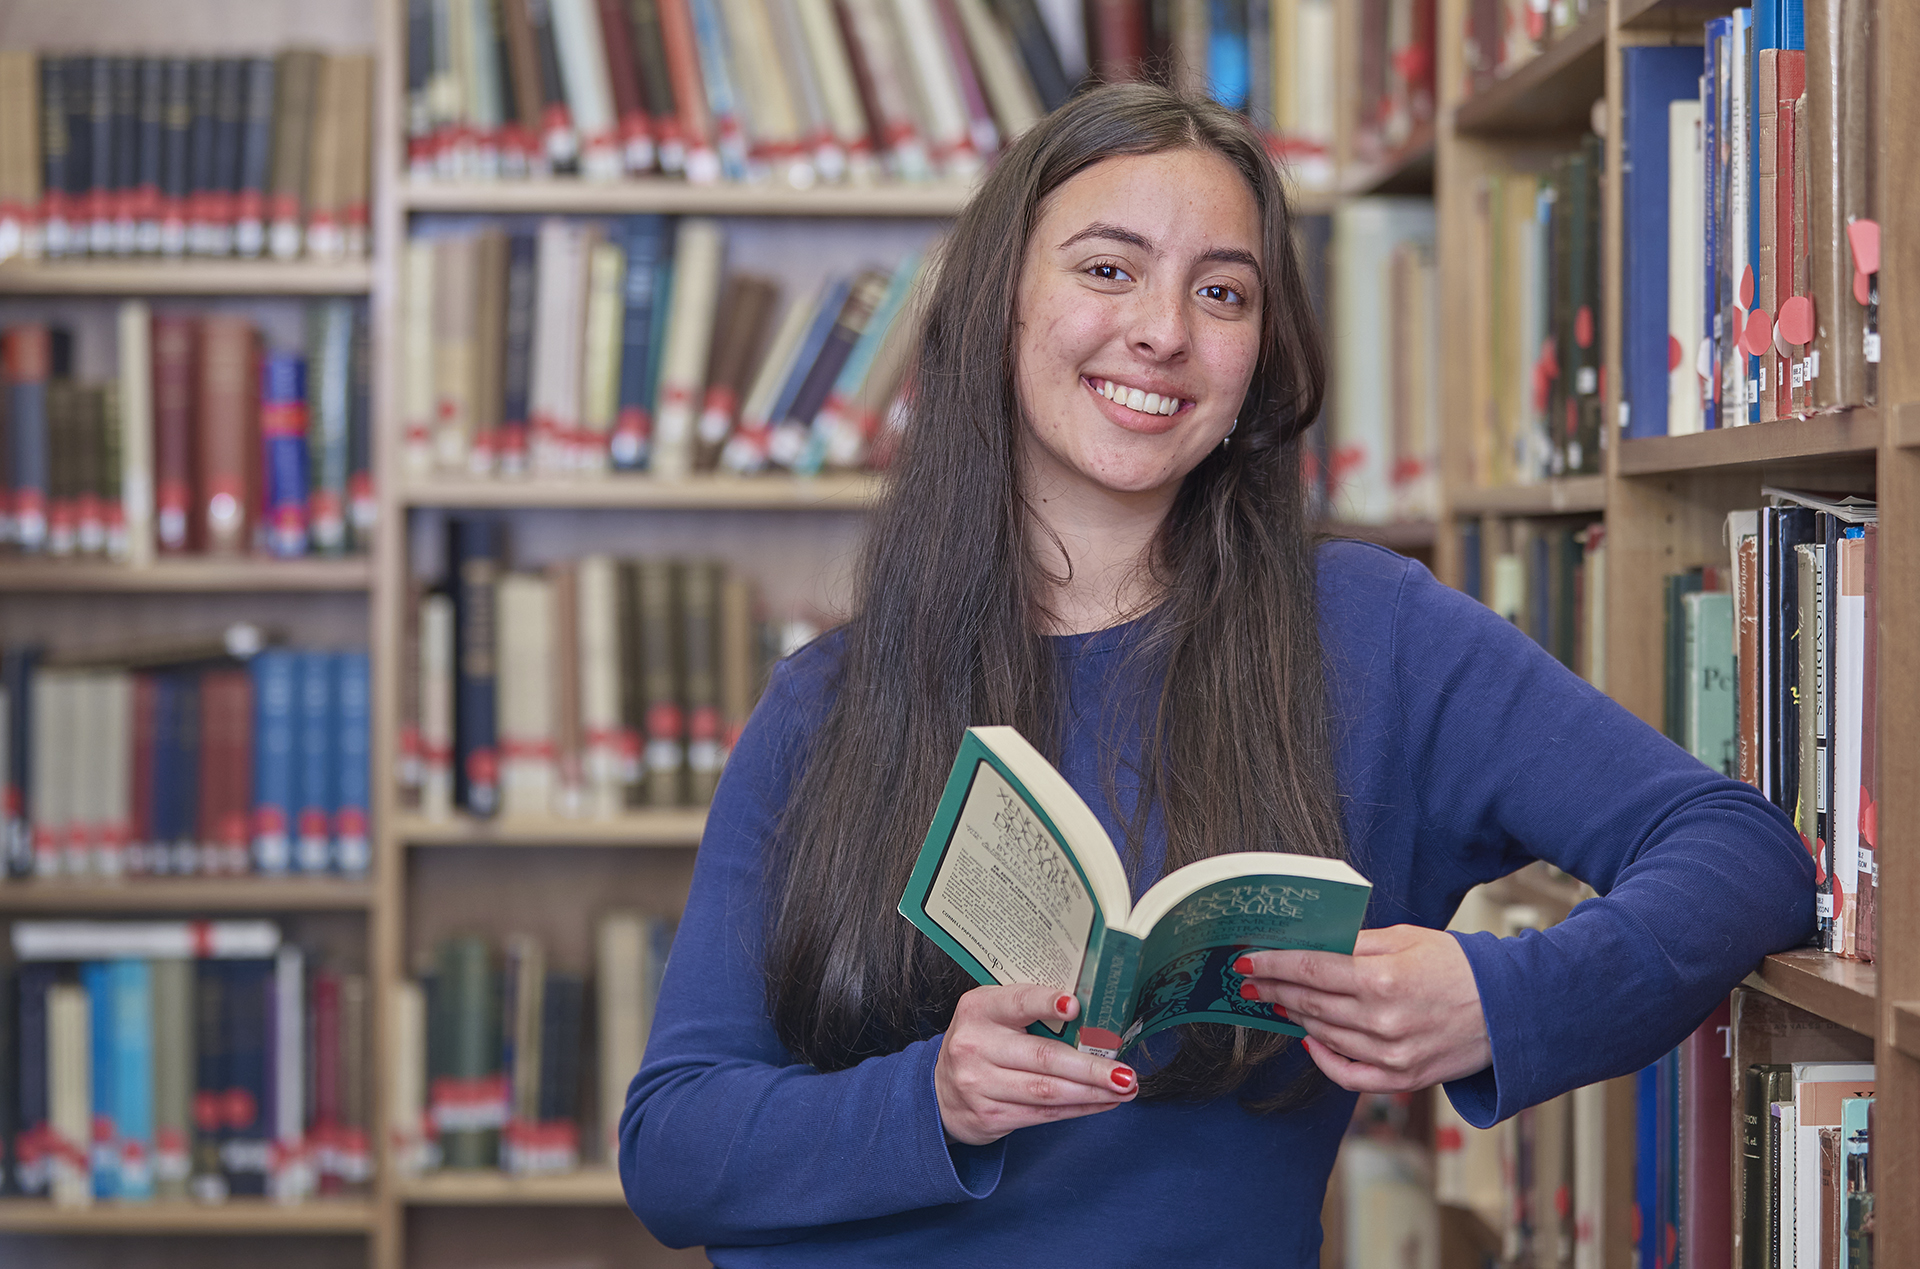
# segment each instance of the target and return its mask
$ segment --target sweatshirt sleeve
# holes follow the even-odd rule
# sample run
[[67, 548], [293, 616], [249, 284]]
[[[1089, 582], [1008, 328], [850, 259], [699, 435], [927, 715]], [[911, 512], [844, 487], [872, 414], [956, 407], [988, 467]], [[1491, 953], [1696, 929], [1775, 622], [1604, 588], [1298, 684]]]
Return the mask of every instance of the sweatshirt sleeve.
[[1472, 1125], [1484, 1127], [1570, 1089], [1638, 1070], [1681, 1041], [1766, 954], [1805, 942], [1814, 927], [1813, 862], [1787, 818], [1750, 786], [1715, 773], [1558, 663], [1519, 629], [1417, 567], [1408, 568], [1395, 614], [1394, 655], [1407, 761], [1424, 831], [1480, 881], [1502, 876], [1534, 859], [1545, 859], [1592, 886], [1598, 894], [1550, 929], [1501, 938], [1482, 933], [1457, 936], [1472, 965], [1494, 1053], [1491, 1069], [1446, 1085], [1453, 1104]]
[[775, 1243], [791, 1240], [816, 1227], [983, 1197], [997, 1185], [1005, 1147], [948, 1147], [932, 1085], [938, 1038], [828, 1074], [798, 1062], [781, 1046], [766, 1012], [762, 961], [763, 854], [788, 792], [810, 715], [789, 662], [782, 664], [727, 762], [699, 849], [687, 907], [676, 934], [642, 1068], [631, 1083], [620, 1123], [619, 1167], [628, 1204], [655, 1235], [669, 1246]]

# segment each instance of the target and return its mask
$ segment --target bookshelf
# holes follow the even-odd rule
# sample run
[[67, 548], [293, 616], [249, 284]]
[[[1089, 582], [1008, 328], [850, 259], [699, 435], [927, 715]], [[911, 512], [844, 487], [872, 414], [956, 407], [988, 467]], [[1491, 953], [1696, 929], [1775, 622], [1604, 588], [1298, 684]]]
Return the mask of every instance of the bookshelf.
[[373, 266], [367, 261], [163, 260], [21, 261], [0, 265], [0, 296], [92, 296], [297, 296], [364, 295], [372, 288]]
[[117, 881], [43, 880], [15, 881], [0, 885], [0, 914], [92, 915], [97, 914], [200, 914], [270, 912], [365, 912], [376, 900], [370, 882], [330, 877], [265, 878], [261, 877], [150, 877]]
[[372, 579], [372, 565], [366, 557], [292, 559], [192, 557], [167, 558], [142, 567], [92, 560], [65, 560], [15, 557], [0, 561], [0, 593], [257, 594], [277, 592], [346, 593], [367, 591]]
[[[1608, 447], [1602, 476], [1493, 488], [1480, 485], [1470, 459], [1475, 434], [1462, 328], [1448, 326], [1443, 514], [1436, 547], [1441, 576], [1458, 585], [1464, 574], [1455, 528], [1469, 517], [1516, 519], [1578, 513], [1606, 524], [1607, 689], [1645, 721], [1660, 724], [1663, 664], [1661, 577], [1695, 563], [1726, 561], [1721, 525], [1728, 510], [1759, 505], [1762, 484], [1855, 489], [1876, 495], [1881, 509], [1879, 717], [1881, 863], [1882, 955], [1866, 964], [1805, 948], [1770, 956], [1745, 983], [1874, 1041], [1877, 1067], [1876, 1193], [1909, 1196], [1920, 1190], [1920, 895], [1914, 843], [1920, 824], [1920, 673], [1896, 649], [1920, 613], [1914, 558], [1920, 547], [1920, 453], [1920, 325], [1901, 304], [1920, 289], [1920, 242], [1905, 211], [1920, 183], [1902, 150], [1920, 117], [1920, 94], [1897, 72], [1899, 53], [1920, 41], [1920, 16], [1909, 6], [1881, 4], [1875, 14], [1878, 204], [1886, 239], [1880, 283], [1883, 342], [1878, 406], [1738, 428], [1618, 441]], [[1596, 122], [1605, 128], [1608, 173], [1621, 172], [1623, 48], [1700, 41], [1702, 21], [1731, 12], [1732, 3], [1613, 0], [1505, 79], [1462, 99], [1464, 2], [1443, 0], [1440, 19], [1442, 112], [1435, 177], [1445, 295], [1466, 302], [1478, 283], [1467, 267], [1472, 189], [1497, 164], [1526, 165]], [[1617, 1269], [1633, 1264], [1633, 1089], [1617, 1080], [1607, 1093], [1607, 1203], [1602, 1264]], [[1618, 179], [1609, 179], [1603, 197], [1603, 419], [1620, 418], [1622, 261], [1627, 224]], [[1908, 1201], [1879, 1206], [1876, 1253], [1884, 1263], [1912, 1264], [1920, 1254], [1920, 1212]]]
[[379, 1219], [378, 1207], [371, 1202], [330, 1200], [287, 1205], [261, 1200], [235, 1199], [214, 1207], [187, 1203], [154, 1203], [140, 1206], [104, 1204], [84, 1207], [62, 1207], [35, 1200], [0, 1200], [0, 1232], [11, 1234], [78, 1234], [138, 1237], [173, 1235], [259, 1236], [264, 1235], [365, 1235]]

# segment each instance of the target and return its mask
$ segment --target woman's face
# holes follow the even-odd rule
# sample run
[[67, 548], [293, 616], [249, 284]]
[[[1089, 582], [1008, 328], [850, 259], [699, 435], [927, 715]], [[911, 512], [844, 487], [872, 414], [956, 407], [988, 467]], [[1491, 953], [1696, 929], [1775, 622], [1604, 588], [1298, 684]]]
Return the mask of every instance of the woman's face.
[[1236, 168], [1212, 150], [1185, 149], [1104, 160], [1073, 177], [1048, 197], [1029, 243], [1018, 290], [1016, 388], [1024, 416], [1029, 494], [1052, 498], [1073, 491], [1169, 495], [1181, 479], [1229, 433], [1259, 356], [1262, 271], [1260, 222], [1253, 194]]

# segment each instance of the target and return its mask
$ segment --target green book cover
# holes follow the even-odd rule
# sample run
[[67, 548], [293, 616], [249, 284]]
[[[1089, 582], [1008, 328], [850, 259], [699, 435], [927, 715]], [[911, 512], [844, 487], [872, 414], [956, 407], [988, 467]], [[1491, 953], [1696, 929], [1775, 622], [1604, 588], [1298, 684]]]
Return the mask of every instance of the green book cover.
[[1029, 1029], [1110, 1058], [1145, 1036], [1185, 1022], [1221, 1022], [1296, 1036], [1305, 1034], [1272, 1004], [1242, 999], [1234, 962], [1245, 950], [1304, 949], [1352, 953], [1371, 885], [1345, 862], [1274, 852], [1241, 852], [1202, 860], [1170, 873], [1131, 904], [1129, 882], [1118, 855], [1093, 812], [1049, 762], [1010, 727], [978, 727], [967, 731], [899, 910], [982, 984], [1040, 983], [1071, 991], [1081, 1003], [1077, 1018], [1057, 1026], [1037, 1022]]
[[1683, 704], [1683, 742], [1688, 751], [1708, 766], [1728, 776], [1737, 776], [1736, 680], [1734, 667], [1732, 594], [1725, 592], [1699, 592], [1683, 594], [1685, 653], [1685, 680]]
[[1871, 1148], [1870, 1113], [1874, 1099], [1870, 1097], [1847, 1097], [1841, 1101], [1841, 1132], [1843, 1211], [1843, 1236], [1839, 1241], [1839, 1269], [1872, 1269], [1872, 1230], [1873, 1194], [1871, 1183]]

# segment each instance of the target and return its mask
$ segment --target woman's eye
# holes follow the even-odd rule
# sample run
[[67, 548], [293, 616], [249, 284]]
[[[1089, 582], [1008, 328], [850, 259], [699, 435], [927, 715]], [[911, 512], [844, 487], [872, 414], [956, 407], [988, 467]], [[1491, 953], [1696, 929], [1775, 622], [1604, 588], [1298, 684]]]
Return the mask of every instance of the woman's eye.
[[1102, 280], [1108, 281], [1131, 280], [1125, 269], [1114, 263], [1100, 263], [1092, 266], [1087, 270], [1090, 274]]
[[1223, 284], [1212, 284], [1201, 288], [1200, 293], [1203, 297], [1217, 302], [1233, 304], [1243, 303], [1245, 297], [1233, 287]]

